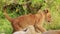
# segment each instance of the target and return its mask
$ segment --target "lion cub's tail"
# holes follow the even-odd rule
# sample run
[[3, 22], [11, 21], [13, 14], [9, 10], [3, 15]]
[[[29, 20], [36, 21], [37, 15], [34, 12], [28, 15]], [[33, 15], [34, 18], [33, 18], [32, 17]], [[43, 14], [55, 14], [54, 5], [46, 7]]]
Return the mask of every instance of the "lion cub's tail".
[[11, 23], [13, 19], [7, 14], [7, 6], [4, 6], [3, 9], [4, 15]]

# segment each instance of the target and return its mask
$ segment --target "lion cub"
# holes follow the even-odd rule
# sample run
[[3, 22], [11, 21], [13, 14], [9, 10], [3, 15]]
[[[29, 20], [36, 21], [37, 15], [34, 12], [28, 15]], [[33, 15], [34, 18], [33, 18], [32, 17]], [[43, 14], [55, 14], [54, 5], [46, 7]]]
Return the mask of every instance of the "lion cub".
[[51, 20], [51, 15], [49, 11], [47, 10], [49, 9], [47, 9], [43, 11], [40, 10], [36, 13], [38, 14], [33, 14], [23, 15], [16, 18], [13, 18], [9, 17], [9, 14], [8, 16], [6, 8], [5, 6], [3, 12], [4, 10], [4, 14], [8, 21], [10, 21], [13, 28], [14, 33], [15, 31], [19, 31], [25, 28], [30, 25], [33, 25], [36, 31], [38, 30], [42, 32], [45, 32], [46, 30], [42, 25], [44, 20], [48, 22], [52, 21]]

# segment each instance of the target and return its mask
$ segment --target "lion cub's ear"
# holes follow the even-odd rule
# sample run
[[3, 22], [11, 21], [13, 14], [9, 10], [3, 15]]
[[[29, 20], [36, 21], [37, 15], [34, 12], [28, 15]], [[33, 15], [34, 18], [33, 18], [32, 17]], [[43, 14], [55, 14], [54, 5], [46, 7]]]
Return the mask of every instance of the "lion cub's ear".
[[42, 10], [45, 12], [43, 13], [48, 13], [49, 12], [47, 8], [46, 10]]

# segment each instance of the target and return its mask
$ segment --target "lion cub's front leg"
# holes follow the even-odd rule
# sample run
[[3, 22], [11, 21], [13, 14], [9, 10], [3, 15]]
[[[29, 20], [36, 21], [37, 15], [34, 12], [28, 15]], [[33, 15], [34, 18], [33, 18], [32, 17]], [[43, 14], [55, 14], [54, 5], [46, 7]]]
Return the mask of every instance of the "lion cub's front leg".
[[[38, 32], [46, 32], [46, 29], [42, 26], [37, 24], [36, 26], [35, 24], [36, 31]], [[38, 30], [39, 30], [40, 31], [38, 31]]]

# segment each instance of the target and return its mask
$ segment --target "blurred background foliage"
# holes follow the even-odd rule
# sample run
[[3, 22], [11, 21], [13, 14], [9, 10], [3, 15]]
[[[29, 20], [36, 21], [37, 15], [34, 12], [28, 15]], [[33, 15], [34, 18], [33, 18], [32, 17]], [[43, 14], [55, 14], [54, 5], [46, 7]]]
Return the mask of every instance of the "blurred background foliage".
[[15, 18], [19, 16], [31, 13], [34, 14], [40, 9], [43, 10], [46, 8], [49, 8], [50, 13], [51, 11], [52, 18], [52, 22], [50, 23], [45, 22], [44, 25], [44, 27], [48, 30], [55, 30], [60, 29], [60, 0], [0, 0], [0, 34], [4, 33], [5, 34], [12, 34], [13, 29], [10, 22], [6, 19], [5, 18], [3, 12], [3, 7], [4, 5], [8, 5], [7, 9], [7, 13], [8, 13], [10, 17]]

